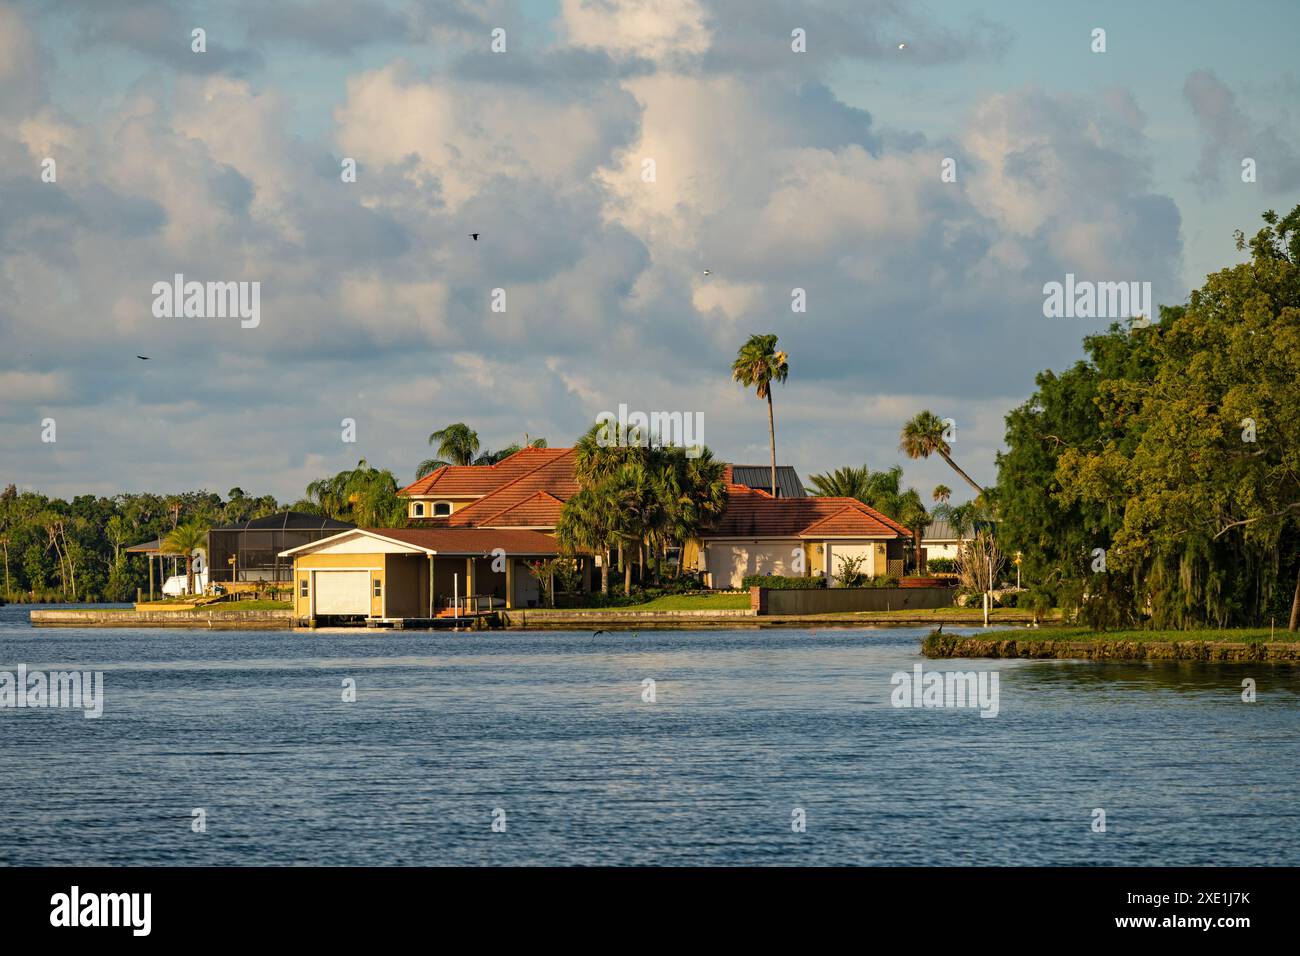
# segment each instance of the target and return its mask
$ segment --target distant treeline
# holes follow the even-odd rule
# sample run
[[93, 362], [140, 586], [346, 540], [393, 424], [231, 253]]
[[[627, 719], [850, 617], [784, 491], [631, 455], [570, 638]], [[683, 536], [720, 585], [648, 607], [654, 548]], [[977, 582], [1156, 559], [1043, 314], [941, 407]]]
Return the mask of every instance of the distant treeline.
[[[236, 524], [287, 509], [327, 516], [364, 525], [398, 526], [406, 522], [394, 475], [385, 470], [371, 468], [362, 460], [356, 468], [309, 484], [306, 497], [291, 503], [280, 503], [273, 495], [250, 496], [236, 486], [225, 497], [205, 490], [172, 494], [123, 494], [107, 497], [80, 495], [69, 501], [19, 489], [11, 483], [0, 495], [0, 598], [13, 602], [130, 601], [150, 583], [146, 556], [126, 554], [126, 547], [168, 536], [175, 528], [189, 526], [204, 532], [210, 527]], [[164, 558], [168, 573], [185, 573], [184, 558]]]

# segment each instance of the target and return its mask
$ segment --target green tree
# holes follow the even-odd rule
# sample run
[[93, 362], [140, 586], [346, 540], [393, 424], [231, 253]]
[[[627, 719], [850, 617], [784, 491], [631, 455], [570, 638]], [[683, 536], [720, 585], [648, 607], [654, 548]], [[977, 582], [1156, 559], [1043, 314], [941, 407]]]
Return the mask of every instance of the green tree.
[[191, 594], [195, 593], [193, 562], [193, 551], [206, 547], [207, 537], [207, 529], [196, 523], [177, 525], [164, 539], [161, 548], [162, 553], [180, 555], [185, 558], [187, 585], [187, 593]]
[[767, 403], [771, 457], [771, 488], [773, 495], [777, 494], [775, 436], [774, 419], [771, 387], [773, 382], [785, 383], [789, 372], [787, 353], [776, 349], [778, 338], [777, 334], [754, 334], [739, 349], [732, 367], [732, 379], [744, 386], [755, 388], [757, 397]]
[[451, 464], [463, 466], [473, 464], [480, 447], [480, 442], [477, 433], [464, 423], [454, 423], [428, 435], [428, 444], [437, 446], [438, 459], [427, 459], [421, 462], [417, 470], [417, 479], [422, 478], [441, 467]]
[[[1130, 577], [1135, 603], [1151, 602], [1153, 620], [1166, 626], [1265, 622], [1261, 619], [1290, 596], [1289, 628], [1300, 628], [1300, 387], [1300, 208], [1280, 219], [1272, 210], [1263, 215], [1266, 226], [1248, 241], [1238, 232], [1238, 249], [1250, 248], [1251, 260], [1211, 274], [1184, 307], [1163, 310], [1159, 327], [1131, 331], [1134, 338], [1149, 339], [1154, 361], [1151, 374], [1103, 380], [1097, 392], [1103, 430], [1098, 446], [1063, 450], [1056, 470], [1065, 502], [1114, 508], [1120, 518], [1109, 563]], [[1295, 576], [1294, 588], [1279, 578], [1284, 562]]]

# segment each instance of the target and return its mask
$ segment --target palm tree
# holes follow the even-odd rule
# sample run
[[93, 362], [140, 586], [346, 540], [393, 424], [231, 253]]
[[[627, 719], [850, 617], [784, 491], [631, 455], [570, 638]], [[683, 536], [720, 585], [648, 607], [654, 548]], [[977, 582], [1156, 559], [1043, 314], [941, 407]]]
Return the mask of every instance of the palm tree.
[[732, 367], [733, 380], [739, 382], [746, 387], [754, 387], [758, 398], [767, 400], [771, 457], [771, 488], [774, 498], [777, 493], [774, 419], [771, 392], [772, 381], [783, 383], [787, 380], [789, 370], [786, 352], [776, 350], [778, 336], [774, 334], [751, 335], [747, 342], [739, 349]]
[[555, 530], [556, 540], [566, 552], [582, 552], [601, 555], [601, 593], [608, 594], [611, 551], [617, 541], [615, 514], [615, 505], [595, 487], [582, 488], [565, 502]]
[[430, 434], [428, 438], [428, 445], [437, 444], [437, 449], [440, 459], [427, 459], [419, 464], [417, 471], [417, 480], [434, 471], [449, 464], [460, 465], [469, 465], [474, 463], [475, 456], [480, 448], [480, 442], [476, 432], [463, 423], [454, 423]]
[[195, 522], [183, 525], [179, 525], [168, 534], [162, 543], [161, 552], [166, 554], [183, 555], [186, 561], [187, 593], [194, 593], [193, 551], [206, 545], [207, 531]]
[[939, 483], [934, 489], [932, 493], [932, 499], [941, 504], [946, 504], [949, 500], [952, 493], [950, 487]]
[[979, 494], [983, 495], [984, 489], [980, 486], [955, 463], [950, 456], [951, 449], [944, 437], [945, 427], [944, 422], [928, 410], [923, 410], [905, 424], [901, 432], [900, 449], [912, 459], [924, 459], [937, 452]]
[[924, 574], [925, 570], [922, 547], [922, 535], [924, 530], [930, 523], [931, 519], [918, 493], [914, 489], [910, 489], [900, 497], [895, 519], [912, 531], [915, 560], [915, 567], [917, 575]]
[[818, 497], [850, 497], [867, 503], [870, 486], [870, 473], [867, 465], [857, 468], [851, 466], [841, 467], [830, 473], [812, 475], [809, 480]]

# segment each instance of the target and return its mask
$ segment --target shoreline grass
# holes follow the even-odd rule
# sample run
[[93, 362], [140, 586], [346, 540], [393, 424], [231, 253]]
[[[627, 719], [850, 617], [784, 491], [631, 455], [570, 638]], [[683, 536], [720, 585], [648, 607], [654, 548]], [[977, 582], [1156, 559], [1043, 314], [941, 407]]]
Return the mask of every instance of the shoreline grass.
[[1081, 627], [1052, 627], [1044, 630], [1006, 629], [991, 630], [972, 635], [964, 635], [969, 639], [996, 641], [1008, 640], [1029, 641], [1170, 643], [1202, 642], [1223, 643], [1300, 643], [1300, 632], [1292, 633], [1284, 629], [1271, 631], [1267, 628], [1168, 630], [1137, 630], [1095, 631]]

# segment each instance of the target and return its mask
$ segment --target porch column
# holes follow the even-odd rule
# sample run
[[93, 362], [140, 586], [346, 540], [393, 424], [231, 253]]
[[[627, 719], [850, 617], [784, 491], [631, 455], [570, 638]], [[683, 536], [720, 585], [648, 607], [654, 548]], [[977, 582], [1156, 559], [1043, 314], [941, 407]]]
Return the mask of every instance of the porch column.
[[514, 605], [514, 566], [515, 562], [513, 558], [507, 558], [505, 569], [506, 583], [506, 609], [513, 609]]
[[466, 558], [466, 609], [472, 613], [476, 609], [473, 604], [469, 599], [473, 597], [476, 588], [475, 573], [475, 558], [471, 556]]
[[428, 598], [429, 618], [431, 619], [435, 616], [434, 599], [434, 583], [435, 579], [434, 570], [434, 557], [431, 553], [428, 557], [429, 578], [428, 576]]

